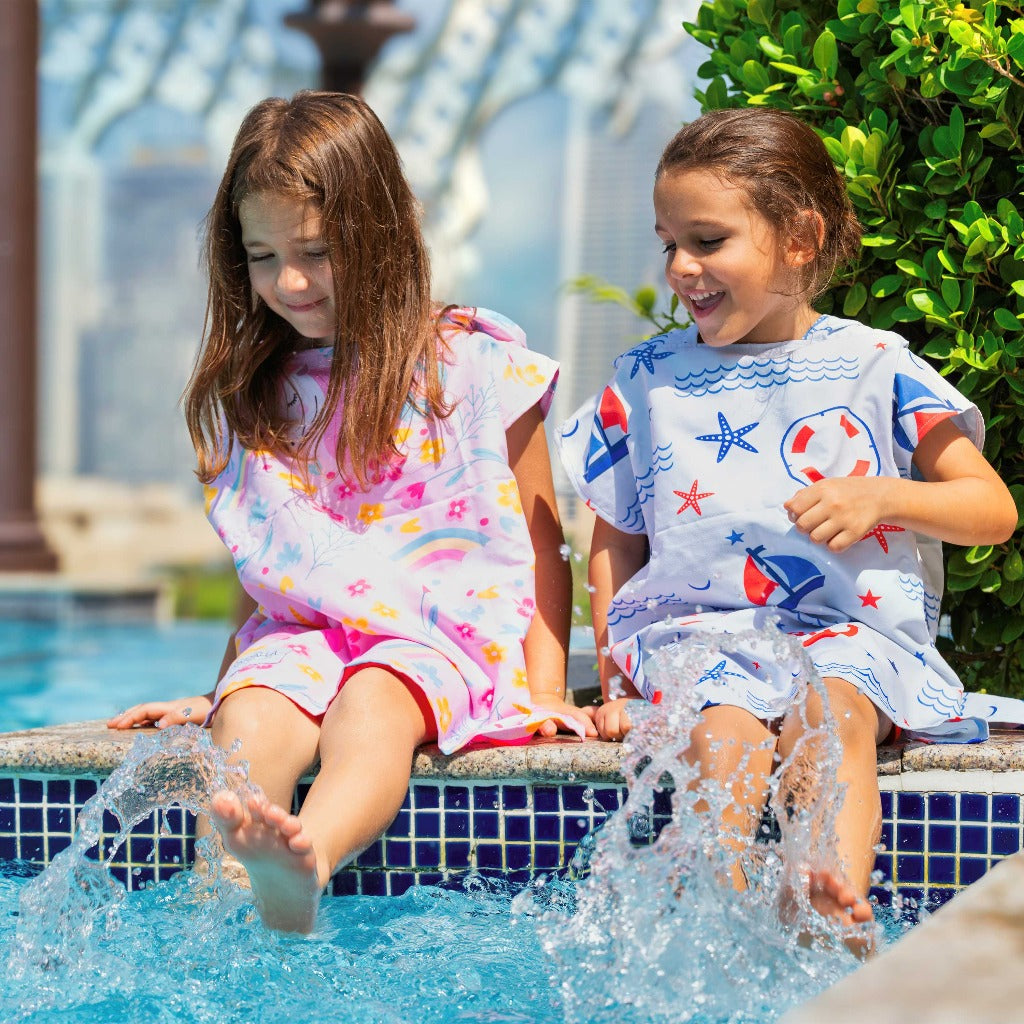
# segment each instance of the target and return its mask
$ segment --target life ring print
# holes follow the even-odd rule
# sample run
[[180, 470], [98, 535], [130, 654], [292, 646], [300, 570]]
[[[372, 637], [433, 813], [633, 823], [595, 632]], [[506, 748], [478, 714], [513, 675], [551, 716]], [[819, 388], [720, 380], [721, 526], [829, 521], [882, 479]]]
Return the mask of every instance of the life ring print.
[[836, 406], [798, 419], [790, 425], [782, 439], [780, 453], [788, 475], [805, 487], [827, 477], [854, 476], [874, 476], [880, 473], [881, 461], [872, 433], [865, 422], [846, 406]]

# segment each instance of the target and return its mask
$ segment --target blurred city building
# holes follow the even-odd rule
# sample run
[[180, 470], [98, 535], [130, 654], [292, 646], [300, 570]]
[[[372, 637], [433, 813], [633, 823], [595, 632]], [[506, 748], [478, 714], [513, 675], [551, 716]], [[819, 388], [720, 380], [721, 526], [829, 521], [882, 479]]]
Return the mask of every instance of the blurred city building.
[[[163, 564], [221, 559], [220, 545], [203, 518], [190, 447], [178, 404], [200, 337], [206, 290], [197, 252], [201, 225], [235, 129], [247, 109], [262, 97], [319, 85], [322, 59], [309, 24], [324, 0], [39, 0], [41, 14], [39, 503], [43, 526], [68, 573], [130, 576]], [[567, 293], [565, 281], [589, 273], [631, 288], [662, 280], [650, 202], [653, 171], [660, 149], [680, 122], [696, 115], [692, 84], [702, 55], [680, 26], [695, 15], [697, 0], [396, 0], [395, 9], [408, 30], [385, 43], [365, 85], [365, 94], [395, 138], [423, 206], [439, 298], [490, 305], [524, 323], [534, 347], [560, 358], [564, 367], [555, 420], [604, 383], [612, 357], [643, 331], [643, 324], [626, 312]]]

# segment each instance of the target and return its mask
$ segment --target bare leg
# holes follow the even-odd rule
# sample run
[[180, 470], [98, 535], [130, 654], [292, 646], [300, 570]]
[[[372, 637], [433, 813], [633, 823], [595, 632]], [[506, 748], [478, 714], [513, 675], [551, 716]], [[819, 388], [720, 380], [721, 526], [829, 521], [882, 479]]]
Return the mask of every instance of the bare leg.
[[[733, 854], [729, 881], [737, 891], [746, 890], [747, 884], [740, 858], [756, 828], [765, 804], [776, 739], [765, 724], [743, 709], [723, 704], [701, 711], [700, 721], [691, 734], [691, 743], [685, 755], [689, 763], [700, 767], [699, 785], [709, 779], [731, 793], [732, 802], [726, 805], [720, 817], [719, 834], [722, 844]], [[710, 808], [705, 800], [701, 799], [695, 805], [696, 811], [705, 812]]]
[[[327, 711], [319, 728], [320, 769], [297, 817], [284, 810], [299, 774], [294, 775], [286, 795], [280, 788], [265, 801], [240, 801], [233, 793], [216, 794], [213, 806], [214, 821], [224, 838], [225, 845], [246, 867], [263, 921], [269, 927], [285, 931], [309, 932], [314, 925], [320, 893], [335, 869], [352, 858], [379, 836], [394, 818], [406, 795], [415, 748], [426, 739], [427, 728], [417, 702], [401, 679], [383, 669], [367, 668], [352, 676]], [[271, 771], [272, 781], [283, 783], [285, 772]], [[310, 726], [317, 727], [294, 709]], [[302, 759], [292, 755], [292, 765]]]
[[[845, 786], [843, 801], [835, 817], [834, 860], [833, 864], [809, 865], [809, 895], [812, 906], [822, 915], [836, 918], [847, 927], [869, 922], [874, 917], [867, 896], [881, 828], [881, 804], [877, 779], [876, 746], [890, 726], [866, 696], [860, 694], [852, 684], [839, 678], [825, 678], [824, 683], [842, 752], [836, 779]], [[779, 750], [784, 759], [791, 755], [799, 739], [810, 729], [819, 728], [823, 720], [822, 702], [817, 692], [809, 692], [806, 704], [806, 723], [795, 713], [786, 718], [780, 737]], [[821, 756], [821, 740], [812, 736], [789, 770], [794, 777], [783, 781], [791, 798], [799, 804], [801, 789], [814, 784], [815, 767]], [[870, 952], [863, 940], [853, 939], [848, 945], [861, 956]]]

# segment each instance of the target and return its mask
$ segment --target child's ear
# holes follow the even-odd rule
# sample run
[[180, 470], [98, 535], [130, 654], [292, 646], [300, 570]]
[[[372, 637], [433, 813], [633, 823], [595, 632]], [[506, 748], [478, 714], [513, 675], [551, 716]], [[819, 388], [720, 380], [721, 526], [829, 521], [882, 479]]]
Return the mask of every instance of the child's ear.
[[822, 216], [816, 211], [807, 209], [799, 212], [794, 220], [786, 246], [786, 260], [790, 267], [797, 268], [810, 264], [818, 255], [824, 242], [825, 226]]

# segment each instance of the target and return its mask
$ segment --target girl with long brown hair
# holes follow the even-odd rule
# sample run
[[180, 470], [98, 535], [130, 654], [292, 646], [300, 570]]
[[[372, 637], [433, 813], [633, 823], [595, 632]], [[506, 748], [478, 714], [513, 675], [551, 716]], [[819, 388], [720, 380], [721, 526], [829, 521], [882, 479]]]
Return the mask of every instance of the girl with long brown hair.
[[[215, 691], [201, 697], [139, 705], [110, 720], [111, 728], [179, 724], [203, 715], [217, 743], [247, 761], [257, 794], [215, 793], [210, 814], [228, 849], [246, 868], [264, 923], [280, 930], [311, 931], [320, 893], [333, 872], [380, 836], [404, 801], [415, 747], [435, 740], [445, 753], [475, 742], [520, 742], [564, 728], [596, 736], [590, 717], [565, 703], [570, 587], [543, 423], [558, 372], [552, 361], [527, 349], [520, 329], [496, 313], [432, 305], [428, 261], [415, 201], [388, 133], [365, 103], [351, 95], [303, 91], [290, 100], [266, 99], [250, 111], [239, 129], [205, 230], [209, 291], [205, 338], [184, 401], [211, 521], [231, 553], [251, 611], [229, 645]], [[320, 769], [297, 815], [289, 814], [296, 782], [318, 758]]]

